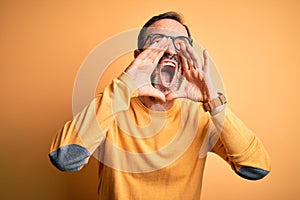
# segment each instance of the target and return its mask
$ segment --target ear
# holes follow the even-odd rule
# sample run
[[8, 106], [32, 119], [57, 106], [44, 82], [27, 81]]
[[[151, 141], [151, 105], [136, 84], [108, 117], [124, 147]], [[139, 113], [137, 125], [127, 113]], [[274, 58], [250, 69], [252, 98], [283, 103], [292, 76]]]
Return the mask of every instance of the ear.
[[141, 50], [137, 49], [135, 50], [134, 51], [134, 58], [136, 58], [141, 52]]

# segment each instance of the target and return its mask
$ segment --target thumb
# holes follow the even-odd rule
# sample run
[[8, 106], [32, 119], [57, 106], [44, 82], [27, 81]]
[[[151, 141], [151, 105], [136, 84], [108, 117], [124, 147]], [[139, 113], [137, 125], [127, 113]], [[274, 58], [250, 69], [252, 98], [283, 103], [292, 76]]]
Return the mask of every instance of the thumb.
[[152, 96], [157, 98], [164, 102], [166, 102], [166, 97], [163, 93], [158, 90], [154, 88], [153, 89]]
[[165, 96], [162, 92], [157, 89], [156, 89], [150, 85], [148, 85], [143, 87], [142, 87], [138, 89], [139, 92], [139, 96], [151, 96], [159, 99], [164, 102], [166, 101], [166, 97]]
[[170, 92], [166, 97], [167, 102], [168, 101], [173, 100], [177, 98], [184, 98], [185, 96], [185, 95], [184, 91], [174, 91]]

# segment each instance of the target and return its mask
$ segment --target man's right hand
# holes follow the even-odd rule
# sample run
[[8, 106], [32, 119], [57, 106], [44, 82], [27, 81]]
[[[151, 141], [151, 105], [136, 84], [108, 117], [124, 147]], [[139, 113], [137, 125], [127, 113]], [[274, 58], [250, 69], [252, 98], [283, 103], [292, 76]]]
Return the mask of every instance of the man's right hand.
[[160, 59], [163, 55], [167, 48], [167, 42], [168, 42], [167, 38], [162, 39], [159, 43], [154, 43], [144, 50], [139, 53], [136, 57], [130, 64], [126, 70], [125, 72], [130, 76], [135, 83], [137, 87], [139, 96], [151, 96], [157, 98], [158, 98], [164, 102], [166, 101], [165, 95], [160, 91], [152, 86], [151, 81], [151, 75], [158, 63]]

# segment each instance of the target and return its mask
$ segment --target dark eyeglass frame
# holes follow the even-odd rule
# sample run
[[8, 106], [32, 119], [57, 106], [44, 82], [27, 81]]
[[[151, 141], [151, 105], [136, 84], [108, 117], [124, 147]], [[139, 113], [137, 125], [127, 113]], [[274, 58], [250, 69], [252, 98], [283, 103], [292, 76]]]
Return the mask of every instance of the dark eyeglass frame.
[[189, 37], [183, 36], [169, 36], [162, 34], [157, 33], [155, 34], [150, 34], [148, 35], [146, 41], [145, 39], [145, 44], [149, 38], [150, 44], [153, 44], [153, 40], [152, 42], [154, 36], [160, 36], [162, 38], [166, 37], [167, 38], [171, 38], [172, 41], [174, 46], [177, 51], [179, 51], [181, 50], [177, 48], [175, 44], [175, 40], [178, 39], [182, 39], [182, 38], [187, 40], [192, 47], [193, 45], [193, 39]]

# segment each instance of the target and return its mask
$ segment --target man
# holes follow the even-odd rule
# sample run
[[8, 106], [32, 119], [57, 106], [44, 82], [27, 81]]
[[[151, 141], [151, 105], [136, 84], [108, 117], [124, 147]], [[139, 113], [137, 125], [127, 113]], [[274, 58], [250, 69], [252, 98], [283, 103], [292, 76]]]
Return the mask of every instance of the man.
[[65, 171], [79, 171], [93, 153], [99, 161], [99, 199], [200, 199], [202, 179], [207, 151], [214, 152], [224, 159], [238, 175], [246, 179], [257, 180], [267, 175], [270, 170], [270, 160], [268, 154], [259, 140], [229, 109], [225, 109], [226, 99], [224, 95], [216, 91], [210, 75], [209, 53], [205, 49], [203, 53], [203, 63], [192, 46], [189, 29], [184, 25], [180, 16], [174, 12], [168, 12], [152, 18], [145, 24], [138, 37], [138, 48], [134, 53], [135, 58], [125, 71], [109, 85], [105, 89], [103, 93], [97, 95], [90, 105], [77, 115], [60, 130], [53, 142], [49, 155], [52, 162], [58, 169]]

